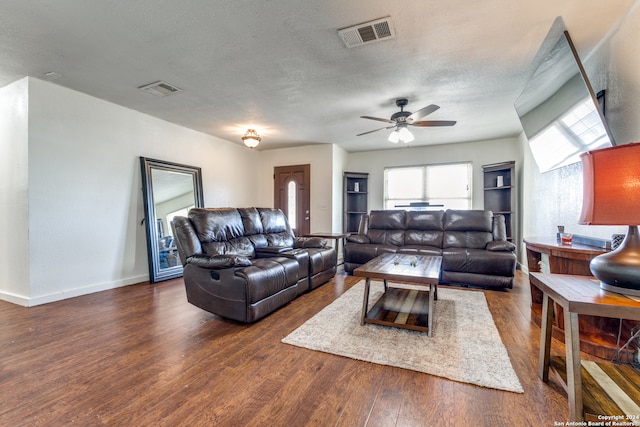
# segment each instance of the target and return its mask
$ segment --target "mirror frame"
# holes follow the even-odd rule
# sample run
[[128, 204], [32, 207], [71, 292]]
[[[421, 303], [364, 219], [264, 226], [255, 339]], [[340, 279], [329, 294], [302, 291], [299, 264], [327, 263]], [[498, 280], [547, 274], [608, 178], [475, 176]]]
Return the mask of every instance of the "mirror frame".
[[193, 180], [194, 196], [195, 207], [204, 207], [203, 188], [202, 183], [201, 168], [160, 160], [144, 157], [140, 157], [143, 196], [145, 216], [144, 220], [147, 240], [147, 248], [149, 272], [149, 281], [151, 284], [170, 279], [181, 277], [183, 273], [183, 267], [181, 263], [177, 266], [161, 269], [159, 263], [159, 259], [156, 255], [159, 251], [155, 212], [155, 205], [153, 195], [153, 189], [152, 170], [156, 169], [166, 171], [182, 173], [191, 175]]

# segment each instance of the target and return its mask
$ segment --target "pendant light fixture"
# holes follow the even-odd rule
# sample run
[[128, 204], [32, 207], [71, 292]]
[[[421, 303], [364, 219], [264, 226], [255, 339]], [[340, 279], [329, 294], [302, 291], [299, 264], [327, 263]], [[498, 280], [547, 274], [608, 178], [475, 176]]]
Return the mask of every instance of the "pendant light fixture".
[[244, 136], [242, 138], [243, 141], [246, 146], [250, 148], [254, 148], [258, 146], [261, 141], [261, 137], [258, 134], [254, 129], [248, 129]]

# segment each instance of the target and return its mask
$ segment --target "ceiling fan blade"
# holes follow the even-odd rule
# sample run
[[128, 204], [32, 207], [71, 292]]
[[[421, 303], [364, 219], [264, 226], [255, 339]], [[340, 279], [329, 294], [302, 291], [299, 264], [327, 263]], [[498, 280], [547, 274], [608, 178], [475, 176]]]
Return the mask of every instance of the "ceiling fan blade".
[[362, 118], [379, 121], [389, 123], [395, 124], [395, 121], [394, 121], [387, 119], [380, 118], [368, 116], [359, 116]]
[[435, 121], [420, 121], [412, 123], [413, 126], [424, 127], [428, 127], [447, 126], [452, 126], [456, 124], [457, 122], [455, 121], [437, 120]]
[[412, 123], [419, 120], [424, 117], [434, 112], [440, 108], [439, 106], [432, 104], [431, 104], [413, 113], [406, 118], [406, 121], [411, 124]]
[[373, 130], [362, 133], [361, 133], [355, 136], [360, 136], [368, 134], [379, 131], [380, 130], [386, 129], [390, 129], [396, 127], [395, 125], [393, 126], [392, 126], [380, 128]]

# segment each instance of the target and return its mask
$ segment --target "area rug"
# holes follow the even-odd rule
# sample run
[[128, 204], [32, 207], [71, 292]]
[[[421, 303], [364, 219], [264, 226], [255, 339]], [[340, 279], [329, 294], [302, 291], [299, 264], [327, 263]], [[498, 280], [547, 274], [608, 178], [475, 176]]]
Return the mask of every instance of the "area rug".
[[[443, 287], [438, 287], [438, 299], [435, 303], [434, 329], [431, 339], [426, 333], [370, 324], [360, 325], [360, 319], [365, 281], [361, 281], [281, 341], [288, 344], [369, 362], [412, 370], [470, 384], [518, 393], [525, 392], [513, 368], [487, 305], [484, 294], [478, 291], [450, 289]], [[381, 282], [372, 281], [369, 308], [382, 293], [383, 287]]]

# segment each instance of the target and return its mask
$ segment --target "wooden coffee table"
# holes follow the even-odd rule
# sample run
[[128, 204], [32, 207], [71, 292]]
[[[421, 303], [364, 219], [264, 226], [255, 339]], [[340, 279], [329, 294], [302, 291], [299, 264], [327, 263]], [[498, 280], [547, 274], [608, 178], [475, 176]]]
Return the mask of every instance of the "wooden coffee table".
[[[366, 279], [361, 320], [361, 324], [370, 323], [426, 332], [431, 336], [433, 327], [434, 301], [437, 297], [437, 288], [442, 260], [442, 256], [429, 256], [398, 254], [383, 254], [355, 269], [352, 275]], [[385, 291], [369, 311], [369, 296], [371, 279], [383, 279]], [[417, 285], [427, 289], [408, 289], [388, 286], [388, 281]]]

